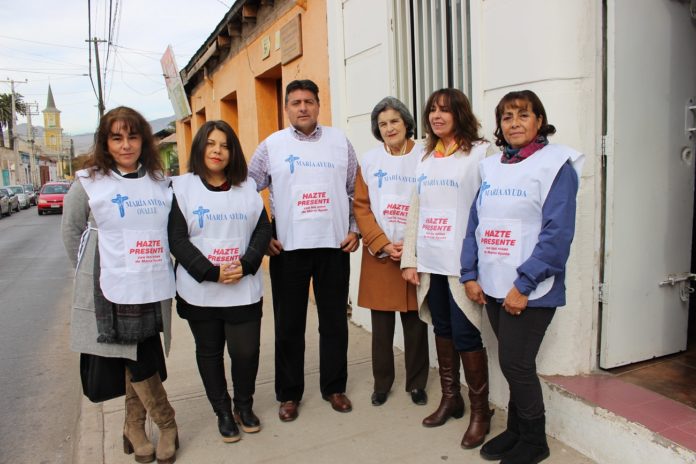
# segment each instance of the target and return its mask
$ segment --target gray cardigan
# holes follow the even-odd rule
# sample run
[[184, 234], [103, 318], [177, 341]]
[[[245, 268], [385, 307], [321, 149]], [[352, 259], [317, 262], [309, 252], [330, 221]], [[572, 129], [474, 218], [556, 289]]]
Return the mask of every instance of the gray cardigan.
[[[93, 292], [94, 284], [93, 270], [95, 254], [97, 250], [98, 236], [97, 225], [88, 205], [89, 198], [80, 181], [76, 178], [64, 200], [62, 227], [63, 242], [72, 265], [76, 268], [71, 319], [71, 350], [106, 357], [118, 357], [137, 360], [137, 344], [115, 344], [97, 343], [97, 331]], [[164, 331], [164, 345], [165, 353], [169, 353], [171, 337], [171, 299], [161, 302]], [[82, 235], [90, 223], [92, 229], [85, 244], [81, 261], [77, 262], [78, 252]]]

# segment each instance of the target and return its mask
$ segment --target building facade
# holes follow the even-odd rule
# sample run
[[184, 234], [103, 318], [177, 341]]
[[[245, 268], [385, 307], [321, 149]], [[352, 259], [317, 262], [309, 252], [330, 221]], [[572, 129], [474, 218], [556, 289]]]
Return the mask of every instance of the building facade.
[[238, 135], [245, 155], [249, 158], [258, 144], [269, 135], [286, 125], [283, 108], [284, 85], [296, 78], [310, 78], [319, 85], [321, 105], [320, 124], [331, 124], [331, 103], [329, 94], [326, 1], [250, 0], [236, 3], [181, 72], [181, 76], [188, 96], [192, 112], [191, 117], [177, 123], [177, 138], [181, 171], [185, 172], [192, 139], [196, 132], [207, 120], [222, 119], [228, 122]]
[[[559, 1], [469, 0], [349, 0], [328, 3], [332, 103], [334, 124], [345, 128], [356, 149], [361, 153], [376, 144], [369, 131], [369, 113], [373, 104], [386, 95], [396, 95], [408, 104], [419, 122], [428, 93], [442, 87], [455, 86], [469, 95], [486, 139], [493, 140], [495, 105], [506, 92], [530, 88], [543, 99], [551, 123], [559, 129], [551, 141], [572, 146], [586, 154], [578, 200], [576, 232], [567, 271], [567, 306], [559, 310], [546, 335], [537, 361], [541, 374], [578, 376], [679, 352], [696, 340], [694, 305], [689, 303], [693, 242], [696, 97], [696, 27], [689, 1], [563, 0]], [[554, 385], [546, 384], [551, 433], [601, 461], [613, 462], [608, 447], [593, 450], [585, 426], [598, 428], [599, 415], [591, 415], [594, 424], [584, 424], [558, 406], [562, 401]], [[491, 381], [491, 400], [502, 407], [507, 403], [504, 377], [494, 366]], [[635, 455], [636, 461], [624, 456], [626, 462], [657, 462], [655, 456], [633, 443], [619, 451]], [[485, 323], [485, 342], [495, 360], [496, 341]], [[359, 309], [353, 311], [353, 319], [369, 327], [369, 312]], [[651, 115], [641, 117], [639, 107]]]
[[[424, 102], [433, 90], [451, 86], [463, 90], [470, 98], [486, 139], [493, 140], [495, 104], [508, 91], [530, 89], [539, 95], [557, 132], [551, 141], [574, 147], [586, 155], [578, 199], [576, 231], [567, 270], [567, 306], [558, 311], [548, 330], [537, 361], [541, 374], [569, 376], [585, 375], [685, 350], [689, 341], [696, 342], [693, 305], [689, 303], [694, 227], [694, 155], [696, 151], [696, 27], [688, 1], [654, 0], [527, 0], [309, 0], [238, 2], [182, 73], [193, 112], [177, 132], [182, 163], [196, 129], [207, 119], [224, 118], [237, 130], [247, 157], [264, 137], [282, 126], [282, 89], [293, 78], [311, 78], [319, 84], [322, 109], [320, 122], [344, 128], [359, 155], [377, 144], [370, 132], [370, 111], [383, 96], [394, 95], [409, 105], [420, 128]], [[592, 424], [581, 423], [576, 405], [568, 406], [559, 390], [547, 383], [545, 387], [549, 419], [549, 433], [603, 462], [639, 462], [665, 462], [656, 457], [670, 446], [647, 451], [636, 445], [641, 434], [618, 423], [604, 428], [600, 412], [586, 413]], [[300, 15], [302, 56], [283, 62], [284, 41], [277, 45], [273, 38]], [[593, 450], [588, 427], [603, 430], [627, 444], [617, 452], [609, 447]], [[505, 381], [495, 363], [491, 363], [491, 400], [500, 407], [507, 404]], [[360, 254], [352, 255], [351, 299], [356, 302]], [[370, 330], [369, 310], [353, 307], [353, 320]], [[496, 340], [486, 322], [483, 337], [493, 359], [497, 358]], [[672, 462], [688, 462], [688, 455], [677, 449]], [[258, 15], [255, 23], [246, 22], [245, 7]]]

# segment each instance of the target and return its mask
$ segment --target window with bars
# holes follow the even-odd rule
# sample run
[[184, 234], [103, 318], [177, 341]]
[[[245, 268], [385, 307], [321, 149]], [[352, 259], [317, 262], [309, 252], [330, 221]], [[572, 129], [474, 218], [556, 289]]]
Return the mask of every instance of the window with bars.
[[398, 97], [411, 109], [417, 124], [416, 137], [422, 137], [421, 118], [425, 102], [432, 92], [444, 87], [457, 88], [469, 96], [471, 92], [470, 45], [469, 23], [470, 0], [393, 0], [394, 36], [394, 49], [396, 60], [395, 83]]

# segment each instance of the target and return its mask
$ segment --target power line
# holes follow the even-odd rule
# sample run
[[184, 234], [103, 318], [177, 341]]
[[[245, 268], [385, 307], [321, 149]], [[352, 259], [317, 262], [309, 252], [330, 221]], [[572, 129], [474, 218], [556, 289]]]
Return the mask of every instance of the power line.
[[81, 74], [75, 73], [50, 72], [34, 71], [26, 70], [10, 68], [0, 68], [0, 70], [5, 71], [20, 72], [37, 74], [56, 75], [75, 76], [86, 77], [89, 75], [86, 73]]
[[[26, 51], [8, 47], [3, 47], [2, 51], [0, 51], [0, 55], [18, 59], [25, 60], [40, 62], [47, 60], [62, 64], [67, 64], [76, 67], [83, 67], [83, 64], [79, 64], [64, 60], [62, 60], [45, 55], [37, 53], [28, 52]], [[36, 57], [42, 58], [41, 60], [35, 58], [19, 57], [14, 54], [19, 53], [26, 55], [30, 55]], [[13, 52], [15, 53], [2, 53], [7, 52]]]
[[23, 42], [32, 43], [57, 47], [64, 48], [76, 49], [80, 50], [84, 50], [84, 47], [71, 46], [67, 45], [38, 41], [26, 39], [3, 35], [0, 35], [0, 38], [19, 41]]
[[[111, 50], [112, 38], [113, 26], [112, 22], [113, 6], [113, 1], [109, 0], [108, 23], [107, 46], [105, 62], [104, 67], [104, 73], [103, 80], [106, 89], [108, 67]], [[106, 19], [106, 12], [105, 14], [105, 21]]]
[[[107, 96], [107, 101], [110, 100], [111, 93], [113, 89], [115, 66], [115, 61], [111, 67], [111, 74], [110, 79], [106, 80], [106, 76], [108, 72], [109, 59], [111, 48], [114, 47], [114, 58], [116, 55], [116, 51], [115, 47], [120, 29], [120, 18], [122, 9], [119, 6], [119, 0], [116, 0], [114, 8], [113, 20], [110, 22], [109, 41], [107, 51], [107, 58], [104, 72], [105, 76], [105, 82], [109, 82], [109, 88]], [[111, 7], [111, 0], [110, 1], [110, 9]]]
[[[89, 75], [90, 81], [96, 97], [97, 93], [94, 83], [92, 75], [92, 49], [90, 43], [89, 47], [89, 56], [88, 61], [89, 71]], [[92, 38], [91, 31], [91, 0], [88, 0], [88, 38]]]

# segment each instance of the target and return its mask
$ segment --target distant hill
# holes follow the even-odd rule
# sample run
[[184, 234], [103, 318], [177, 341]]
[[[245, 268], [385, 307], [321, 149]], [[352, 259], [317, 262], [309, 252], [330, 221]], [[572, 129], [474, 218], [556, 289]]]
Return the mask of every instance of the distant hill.
[[[88, 152], [92, 146], [94, 141], [94, 133], [82, 133], [84, 134], [69, 135], [65, 135], [66, 139], [72, 139], [75, 149], [75, 155], [78, 156]], [[167, 127], [171, 122], [175, 120], [175, 116], [170, 116], [149, 121], [154, 134], [155, 133]], [[43, 126], [35, 125], [34, 124], [33, 129], [35, 140], [43, 140], [44, 129]], [[23, 123], [17, 126], [18, 135], [22, 138], [26, 138], [27, 130], [27, 125]], [[7, 131], [5, 131], [5, 139], [7, 144]]]

